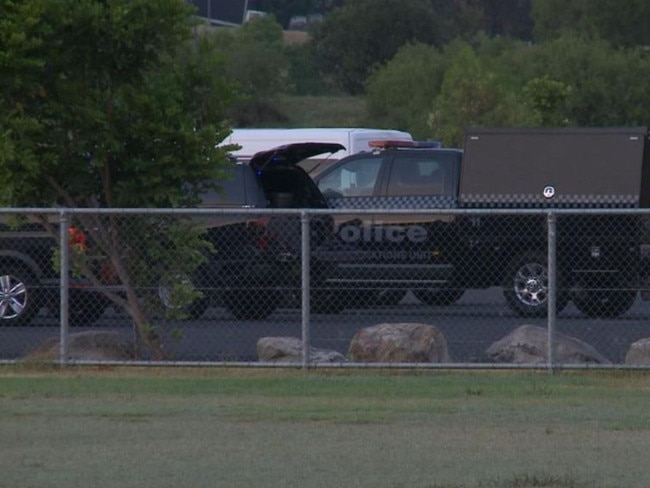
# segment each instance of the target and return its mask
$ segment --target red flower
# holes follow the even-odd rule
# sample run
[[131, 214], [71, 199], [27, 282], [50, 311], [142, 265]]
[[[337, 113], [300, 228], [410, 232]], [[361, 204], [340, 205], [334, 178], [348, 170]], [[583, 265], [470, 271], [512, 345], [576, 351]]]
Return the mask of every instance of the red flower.
[[80, 251], [85, 251], [87, 244], [87, 238], [85, 233], [80, 229], [71, 225], [68, 229], [69, 245], [73, 247]]

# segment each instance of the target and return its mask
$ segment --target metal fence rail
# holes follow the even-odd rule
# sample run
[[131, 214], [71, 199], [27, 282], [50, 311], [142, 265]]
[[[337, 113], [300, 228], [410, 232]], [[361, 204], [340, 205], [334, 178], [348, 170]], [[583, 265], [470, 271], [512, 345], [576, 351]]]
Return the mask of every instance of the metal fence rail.
[[[634, 209], [392, 209], [325, 210], [135, 209], [4, 209], [0, 209], [0, 362], [39, 358], [62, 363], [240, 365], [261, 367], [526, 368], [647, 368], [646, 338], [650, 338], [650, 307], [645, 300], [649, 211]], [[417, 344], [395, 346], [401, 341], [423, 333], [430, 350], [410, 355], [360, 355], [355, 351], [362, 332], [385, 348], [422, 348]]]

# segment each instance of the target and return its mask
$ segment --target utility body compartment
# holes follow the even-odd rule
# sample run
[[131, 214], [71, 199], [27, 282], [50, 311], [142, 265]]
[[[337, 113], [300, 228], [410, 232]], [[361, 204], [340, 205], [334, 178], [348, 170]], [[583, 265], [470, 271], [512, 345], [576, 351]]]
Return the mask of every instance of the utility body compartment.
[[487, 207], [558, 207], [633, 208], [650, 206], [650, 187], [646, 183], [650, 175], [650, 157], [647, 128], [592, 128], [520, 129], [471, 129], [466, 132], [460, 187], [459, 201], [461, 205]]

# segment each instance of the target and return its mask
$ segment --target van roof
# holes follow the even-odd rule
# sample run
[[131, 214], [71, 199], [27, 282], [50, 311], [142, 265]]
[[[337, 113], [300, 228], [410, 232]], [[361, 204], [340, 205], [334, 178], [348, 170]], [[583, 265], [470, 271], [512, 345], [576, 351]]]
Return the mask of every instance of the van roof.
[[239, 150], [233, 151], [233, 155], [239, 159], [248, 159], [258, 152], [268, 150], [274, 147], [293, 143], [308, 142], [333, 143], [342, 145], [345, 149], [335, 154], [333, 159], [338, 159], [354, 153], [371, 150], [369, 144], [370, 140], [413, 140], [412, 136], [407, 132], [389, 129], [357, 128], [343, 128], [337, 127], [335, 128], [235, 128], [230, 135], [224, 140], [222, 144], [236, 144], [241, 146]]

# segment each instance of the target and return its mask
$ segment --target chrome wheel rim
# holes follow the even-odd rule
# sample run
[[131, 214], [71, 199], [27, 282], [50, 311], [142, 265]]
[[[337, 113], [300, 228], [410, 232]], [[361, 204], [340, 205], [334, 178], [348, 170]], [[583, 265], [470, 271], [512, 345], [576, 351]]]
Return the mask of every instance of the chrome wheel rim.
[[27, 306], [28, 298], [27, 288], [24, 282], [11, 275], [0, 276], [0, 320], [9, 320], [14, 319], [20, 316]]
[[540, 263], [527, 263], [518, 270], [514, 278], [514, 291], [517, 298], [522, 304], [533, 307], [538, 307], [546, 303], [548, 298], [548, 273], [546, 267]]

